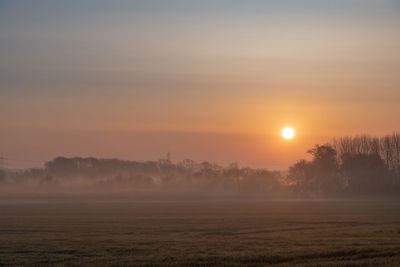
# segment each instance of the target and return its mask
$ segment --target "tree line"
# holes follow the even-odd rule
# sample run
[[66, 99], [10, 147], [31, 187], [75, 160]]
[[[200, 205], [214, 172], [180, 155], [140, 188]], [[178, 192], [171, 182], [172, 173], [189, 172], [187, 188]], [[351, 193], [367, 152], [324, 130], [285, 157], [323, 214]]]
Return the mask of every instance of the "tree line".
[[316, 145], [307, 152], [313, 157], [310, 161], [301, 160], [289, 168], [289, 173], [287, 177], [287, 181], [292, 187], [294, 192], [298, 194], [358, 195], [394, 195], [400, 192], [400, 134], [395, 133], [381, 137], [374, 137], [367, 135], [362, 135], [350, 137], [343, 137], [335, 139], [330, 143], [322, 145]]
[[146, 192], [181, 192], [218, 195], [241, 194], [272, 195], [281, 192], [283, 187], [280, 182], [280, 172], [263, 169], [241, 168], [236, 163], [225, 167], [207, 162], [198, 162], [188, 159], [175, 163], [168, 158], [155, 161], [139, 162], [114, 159], [82, 158], [78, 157], [72, 158], [58, 157], [45, 164], [44, 168], [27, 170], [9, 173], [8, 178], [3, 180], [3, 184], [16, 186], [29, 185], [32, 189], [45, 188], [52, 190], [62, 189], [77, 190], [109, 191]]
[[55, 191], [61, 189], [69, 190], [116, 191], [174, 192], [203, 193], [219, 195], [240, 194], [271, 197], [278, 196], [346, 196], [395, 195], [400, 193], [400, 133], [395, 133], [381, 137], [363, 135], [337, 138], [326, 144], [316, 145], [307, 151], [311, 156], [310, 160], [299, 160], [286, 171], [277, 171], [240, 167], [236, 163], [225, 167], [207, 162], [198, 162], [188, 159], [175, 163], [171, 161], [169, 157], [155, 161], [140, 162], [115, 159], [83, 158], [79, 157], [72, 158], [58, 157], [46, 163], [43, 168], [15, 171], [0, 171], [0, 189], [18, 188], [23, 187], [33, 191], [43, 188]]

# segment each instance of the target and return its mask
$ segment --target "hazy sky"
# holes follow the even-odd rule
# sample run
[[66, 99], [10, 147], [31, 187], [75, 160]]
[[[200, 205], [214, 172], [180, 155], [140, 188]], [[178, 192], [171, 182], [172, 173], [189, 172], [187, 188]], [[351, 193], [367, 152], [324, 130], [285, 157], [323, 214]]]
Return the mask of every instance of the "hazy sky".
[[[284, 168], [293, 163], [313, 144], [328, 141], [333, 136], [361, 133], [382, 134], [400, 130], [400, 1], [394, 0], [242, 0], [143, 0], [139, 1], [71, 0], [0, 1], [0, 152], [9, 158], [8, 167], [34, 167], [57, 155], [74, 156], [117, 157], [134, 160], [156, 160], [170, 151], [174, 160], [189, 158], [226, 164], [234, 161], [245, 165]], [[283, 141], [279, 131], [286, 125], [292, 125], [298, 133], [294, 140]]]

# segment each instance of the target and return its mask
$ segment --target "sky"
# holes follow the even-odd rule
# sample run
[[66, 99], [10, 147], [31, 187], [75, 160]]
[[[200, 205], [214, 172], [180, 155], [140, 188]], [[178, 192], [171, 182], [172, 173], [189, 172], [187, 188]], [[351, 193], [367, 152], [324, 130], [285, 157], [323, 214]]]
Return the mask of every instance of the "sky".
[[[362, 134], [380, 135], [400, 130], [399, 118], [400, 84], [400, 1], [392, 0], [245, 0], [130, 0], [65, 0], [0, 0], [0, 155], [7, 157], [6, 166], [10, 168], [25, 168], [39, 166], [56, 156], [88, 156], [134, 160], [158, 160], [170, 152], [174, 161], [190, 158], [199, 161], [209, 161], [225, 165], [234, 162], [247, 166], [284, 169], [306, 155], [305, 151], [315, 144], [327, 142], [336, 136]], [[296, 137], [289, 141], [281, 139], [280, 130], [288, 124], [296, 130]]]

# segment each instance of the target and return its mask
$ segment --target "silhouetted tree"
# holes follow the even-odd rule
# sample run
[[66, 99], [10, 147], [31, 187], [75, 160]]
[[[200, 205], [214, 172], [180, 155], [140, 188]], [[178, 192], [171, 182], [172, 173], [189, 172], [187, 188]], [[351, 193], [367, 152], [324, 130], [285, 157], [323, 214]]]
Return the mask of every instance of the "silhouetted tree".
[[314, 176], [313, 172], [313, 168], [311, 162], [307, 162], [306, 160], [300, 160], [292, 166], [289, 167], [289, 171], [288, 178], [290, 184], [294, 184], [294, 187], [295, 193], [306, 194], [317, 190], [314, 187], [315, 182], [313, 180]]
[[338, 160], [341, 161], [344, 157], [344, 155], [378, 155], [382, 159], [389, 170], [390, 174], [390, 182], [393, 188], [400, 189], [400, 135], [398, 132], [378, 138], [365, 135], [350, 137], [342, 137], [334, 140], [333, 145], [338, 153]]
[[289, 168], [289, 173], [288, 177], [291, 182], [294, 182], [294, 187], [296, 192], [304, 194], [334, 194], [339, 192], [343, 185], [336, 157], [336, 152], [331, 145], [325, 144], [327, 145], [316, 145], [307, 152], [313, 156], [312, 160], [309, 162], [302, 160], [298, 162], [293, 166]]
[[370, 194], [383, 193], [389, 189], [390, 181], [389, 170], [383, 159], [377, 154], [353, 154], [347, 153], [342, 156], [342, 163], [341, 168], [346, 179], [347, 184], [346, 191], [353, 194]]

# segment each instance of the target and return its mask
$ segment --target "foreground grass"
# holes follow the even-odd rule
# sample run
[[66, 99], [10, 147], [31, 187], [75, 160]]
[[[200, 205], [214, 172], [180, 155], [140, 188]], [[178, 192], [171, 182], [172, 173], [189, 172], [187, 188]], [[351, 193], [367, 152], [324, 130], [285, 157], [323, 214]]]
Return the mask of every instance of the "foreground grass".
[[166, 203], [106, 203], [8, 204], [0, 205], [0, 265], [5, 266], [32, 265], [73, 266], [83, 265], [104, 266], [138, 265], [145, 266], [213, 266], [217, 265], [236, 266], [258, 266], [269, 265], [290, 266], [294, 265], [305, 266], [400, 266], [400, 203], [379, 201], [373, 202], [358, 202], [250, 202]]

